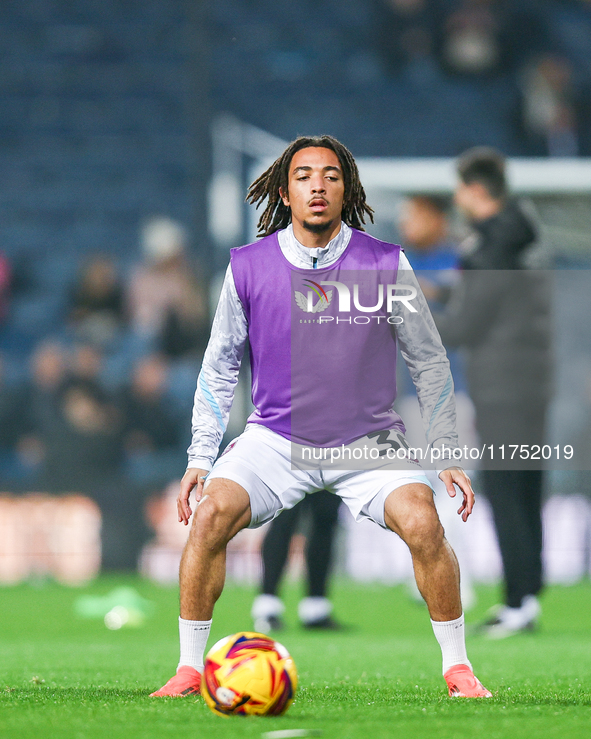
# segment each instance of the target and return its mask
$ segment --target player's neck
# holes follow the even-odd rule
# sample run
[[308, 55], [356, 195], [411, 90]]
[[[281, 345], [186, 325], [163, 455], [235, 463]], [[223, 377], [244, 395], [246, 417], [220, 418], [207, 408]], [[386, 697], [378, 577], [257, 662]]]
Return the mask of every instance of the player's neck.
[[324, 248], [339, 232], [341, 228], [341, 222], [339, 218], [326, 231], [318, 232], [312, 231], [297, 221], [292, 221], [294, 235], [298, 242], [304, 246], [310, 248]]

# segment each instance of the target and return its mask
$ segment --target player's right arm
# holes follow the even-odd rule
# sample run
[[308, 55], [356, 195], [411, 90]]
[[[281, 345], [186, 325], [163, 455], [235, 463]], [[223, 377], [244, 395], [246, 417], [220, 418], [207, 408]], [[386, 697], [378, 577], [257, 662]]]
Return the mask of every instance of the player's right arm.
[[188, 467], [183, 479], [178, 501], [179, 511], [179, 520], [184, 520], [180, 512], [186, 513], [190, 493], [194, 489], [197, 501], [201, 497], [202, 483], [198, 484], [198, 477], [204, 477], [210, 471], [217, 456], [220, 443], [226, 428], [243, 355], [248, 335], [248, 325], [243, 306], [237, 293], [231, 268], [229, 264], [224, 280], [212, 326], [210, 338], [204, 356], [195, 394], [192, 418], [192, 440], [188, 450]]

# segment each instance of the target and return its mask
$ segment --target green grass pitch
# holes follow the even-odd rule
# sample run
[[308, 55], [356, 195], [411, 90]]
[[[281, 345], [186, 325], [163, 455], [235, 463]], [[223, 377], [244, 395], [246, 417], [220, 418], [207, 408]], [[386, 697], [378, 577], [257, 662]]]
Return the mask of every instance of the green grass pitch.
[[[193, 738], [224, 739], [259, 737], [272, 730], [313, 729], [327, 739], [431, 738], [442, 739], [565, 739], [591, 737], [591, 584], [548, 588], [543, 599], [543, 627], [536, 635], [521, 635], [498, 643], [470, 636], [467, 647], [477, 674], [495, 696], [487, 701], [447, 699], [440, 671], [440, 654], [424, 607], [410, 601], [404, 587], [366, 586], [340, 581], [333, 587], [338, 618], [356, 627], [348, 632], [332, 634], [306, 633], [296, 626], [294, 614], [299, 592], [294, 585], [286, 589], [290, 626], [280, 637], [295, 659], [301, 681], [296, 701], [284, 718], [221, 718], [211, 714], [200, 698], [151, 699], [147, 696], [173, 674], [177, 658], [177, 589], [159, 587], [136, 578], [103, 578], [80, 590], [49, 584], [8, 587], [0, 589], [0, 738], [45, 739]], [[104, 594], [120, 584], [131, 585], [156, 605], [153, 614], [142, 627], [108, 631], [101, 622], [75, 617], [72, 605], [81, 594]], [[251, 628], [249, 613], [253, 589], [228, 585], [217, 607], [210, 643], [227, 634]], [[479, 589], [479, 605], [468, 620], [475, 620], [495, 601], [496, 589]]]

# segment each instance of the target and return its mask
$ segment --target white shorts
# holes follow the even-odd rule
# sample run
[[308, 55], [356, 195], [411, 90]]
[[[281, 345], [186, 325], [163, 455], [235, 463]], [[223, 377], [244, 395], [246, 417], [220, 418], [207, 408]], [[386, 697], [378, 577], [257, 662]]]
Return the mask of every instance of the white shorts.
[[423, 470], [306, 470], [292, 469], [292, 442], [259, 424], [248, 424], [244, 433], [231, 442], [215, 463], [207, 478], [205, 488], [211, 479], [221, 478], [231, 480], [242, 486], [250, 496], [251, 514], [250, 528], [256, 528], [274, 519], [282, 510], [292, 508], [307, 495], [324, 489], [336, 494], [345, 502], [356, 521], [368, 519], [385, 528], [384, 509], [386, 499], [393, 490], [406, 484], [419, 483], [432, 487]]

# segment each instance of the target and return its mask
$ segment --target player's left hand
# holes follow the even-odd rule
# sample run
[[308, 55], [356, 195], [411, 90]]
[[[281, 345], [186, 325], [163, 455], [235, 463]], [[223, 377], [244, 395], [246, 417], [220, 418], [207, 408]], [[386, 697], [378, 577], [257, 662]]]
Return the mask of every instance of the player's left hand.
[[451, 467], [442, 471], [439, 475], [439, 477], [445, 485], [448, 493], [451, 498], [456, 497], [456, 491], [454, 484], [458, 486], [463, 494], [463, 499], [462, 504], [457, 512], [461, 516], [464, 523], [472, 512], [475, 500], [475, 496], [472, 488], [470, 479], [462, 468], [458, 467]]

